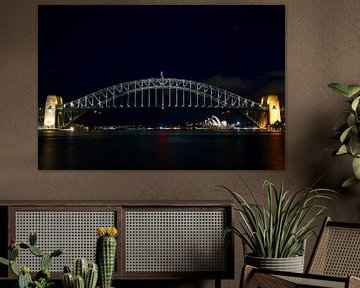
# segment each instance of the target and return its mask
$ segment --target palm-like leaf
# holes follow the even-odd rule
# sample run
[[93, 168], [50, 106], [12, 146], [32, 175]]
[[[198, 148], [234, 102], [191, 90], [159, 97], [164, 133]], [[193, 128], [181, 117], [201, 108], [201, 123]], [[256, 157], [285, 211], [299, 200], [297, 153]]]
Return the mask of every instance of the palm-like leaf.
[[246, 194], [250, 197], [251, 201], [246, 201], [244, 197], [238, 193], [224, 186], [218, 186], [232, 195], [237, 203], [233, 206], [240, 216], [239, 228], [235, 227], [230, 227], [226, 230], [226, 234], [232, 233], [241, 238], [244, 244], [248, 246], [254, 256], [263, 257], [285, 258], [301, 254], [304, 243], [314, 232], [316, 220], [323, 214], [326, 208], [322, 205], [316, 204], [321, 200], [332, 199], [333, 190], [325, 189], [305, 188], [294, 193], [285, 190], [283, 181], [279, 190], [271, 181], [264, 181], [263, 187], [267, 193], [267, 201], [266, 206], [260, 205], [248, 185], [241, 179], [245, 187]]

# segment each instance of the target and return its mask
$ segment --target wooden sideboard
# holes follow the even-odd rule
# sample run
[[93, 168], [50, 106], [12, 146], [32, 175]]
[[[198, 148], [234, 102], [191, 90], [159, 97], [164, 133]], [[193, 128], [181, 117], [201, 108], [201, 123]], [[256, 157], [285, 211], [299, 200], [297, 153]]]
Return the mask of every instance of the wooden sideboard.
[[[4, 233], [0, 233], [0, 256], [7, 256], [7, 248], [12, 241], [26, 241], [30, 232], [35, 231], [38, 235], [38, 246], [45, 251], [50, 252], [58, 248], [64, 248], [65, 253], [54, 260], [51, 267], [53, 279], [60, 279], [64, 264], [71, 266], [74, 260], [79, 257], [85, 257], [91, 260], [95, 260], [96, 228], [104, 226], [114, 226], [118, 228], [118, 249], [114, 281], [175, 280], [215, 279], [216, 287], [220, 287], [222, 279], [234, 279], [234, 241], [233, 236], [223, 238], [223, 232], [226, 227], [232, 225], [233, 215], [231, 204], [220, 201], [161, 201], [155, 202], [121, 201], [9, 201], [0, 203], [0, 224]], [[22, 253], [18, 259], [30, 266], [31, 271], [37, 271], [39, 259], [28, 253]], [[0, 280], [4, 284], [15, 277], [6, 266], [0, 264]]]

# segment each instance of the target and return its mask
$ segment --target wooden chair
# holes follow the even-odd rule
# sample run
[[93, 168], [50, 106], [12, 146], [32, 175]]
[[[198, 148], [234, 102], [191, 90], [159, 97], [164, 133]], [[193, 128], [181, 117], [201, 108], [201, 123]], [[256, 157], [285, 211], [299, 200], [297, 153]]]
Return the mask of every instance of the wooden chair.
[[240, 287], [245, 288], [261, 287], [262, 288], [285, 287], [312, 287], [351, 288], [360, 287], [360, 248], [360, 223], [351, 223], [333, 222], [330, 218], [326, 218], [323, 225], [305, 274], [286, 272], [282, 272], [260, 269], [247, 265], [243, 268]]

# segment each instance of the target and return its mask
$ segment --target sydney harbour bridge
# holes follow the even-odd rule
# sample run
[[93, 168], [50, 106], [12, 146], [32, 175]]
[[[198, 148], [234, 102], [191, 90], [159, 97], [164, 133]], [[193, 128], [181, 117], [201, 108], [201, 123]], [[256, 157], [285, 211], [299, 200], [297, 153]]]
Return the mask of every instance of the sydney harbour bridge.
[[[122, 109], [173, 108], [180, 108], [222, 109], [235, 110], [241, 113], [256, 125], [260, 127], [264, 125], [262, 118], [268, 118], [273, 109], [269, 109], [269, 107], [276, 107], [271, 103], [267, 103], [268, 99], [260, 104], [251, 100], [224, 89], [209, 84], [188, 80], [169, 78], [162, 78], [155, 78], [136, 80], [113, 85], [94, 92], [72, 101], [63, 103], [63, 99], [59, 96], [49, 95], [46, 102], [45, 107], [44, 128], [53, 129], [60, 128], [65, 128], [72, 124], [82, 115], [88, 111], [111, 109]], [[280, 109], [277, 98], [276, 108]]]

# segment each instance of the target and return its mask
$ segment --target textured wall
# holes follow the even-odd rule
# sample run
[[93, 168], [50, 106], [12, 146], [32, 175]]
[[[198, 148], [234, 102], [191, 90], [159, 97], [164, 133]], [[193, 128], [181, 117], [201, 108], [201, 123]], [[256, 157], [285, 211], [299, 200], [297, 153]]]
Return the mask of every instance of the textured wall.
[[[250, 1], [221, 1], [222, 4], [286, 4], [286, 107], [287, 117], [286, 148], [286, 171], [215, 171], [211, 172], [195, 171], [151, 171], [128, 172], [124, 171], [37, 171], [37, 4], [68, 4], [73, 1], [68, 1], [0, 0], [0, 136], [0, 200], [49, 199], [71, 199], [168, 200], [193, 200], [224, 199], [229, 197], [209, 188], [213, 184], [222, 184], [235, 188], [239, 185], [238, 175], [242, 175], [257, 192], [258, 197], [265, 201], [265, 196], [261, 189], [263, 179], [269, 179], [279, 184], [283, 178], [288, 188], [294, 190], [309, 184], [324, 173], [321, 185], [339, 190], [338, 199], [331, 204], [329, 215], [338, 220], [351, 221], [360, 221], [360, 185], [344, 192], [339, 188], [340, 184], [351, 172], [350, 163], [344, 158], [333, 158], [325, 148], [332, 144], [332, 126], [342, 118], [346, 105], [342, 98], [328, 89], [327, 84], [331, 82], [360, 83], [360, 22], [356, 20], [360, 14], [360, 2], [356, 0]], [[120, 1], [81, 1], [90, 4], [114, 4], [125, 3]], [[225, 282], [225, 287], [238, 287], [239, 272], [237, 280]], [[211, 4], [217, 1], [183, 1], [188, 4], [196, 3]], [[135, 3], [171, 3], [171, 1], [162, 1], [154, 0]], [[200, 287], [211, 286], [212, 282], [206, 282]], [[236, 264], [239, 271], [241, 263], [239, 258]], [[241, 259], [240, 253], [235, 253]], [[188, 283], [182, 286], [192, 286]]]

